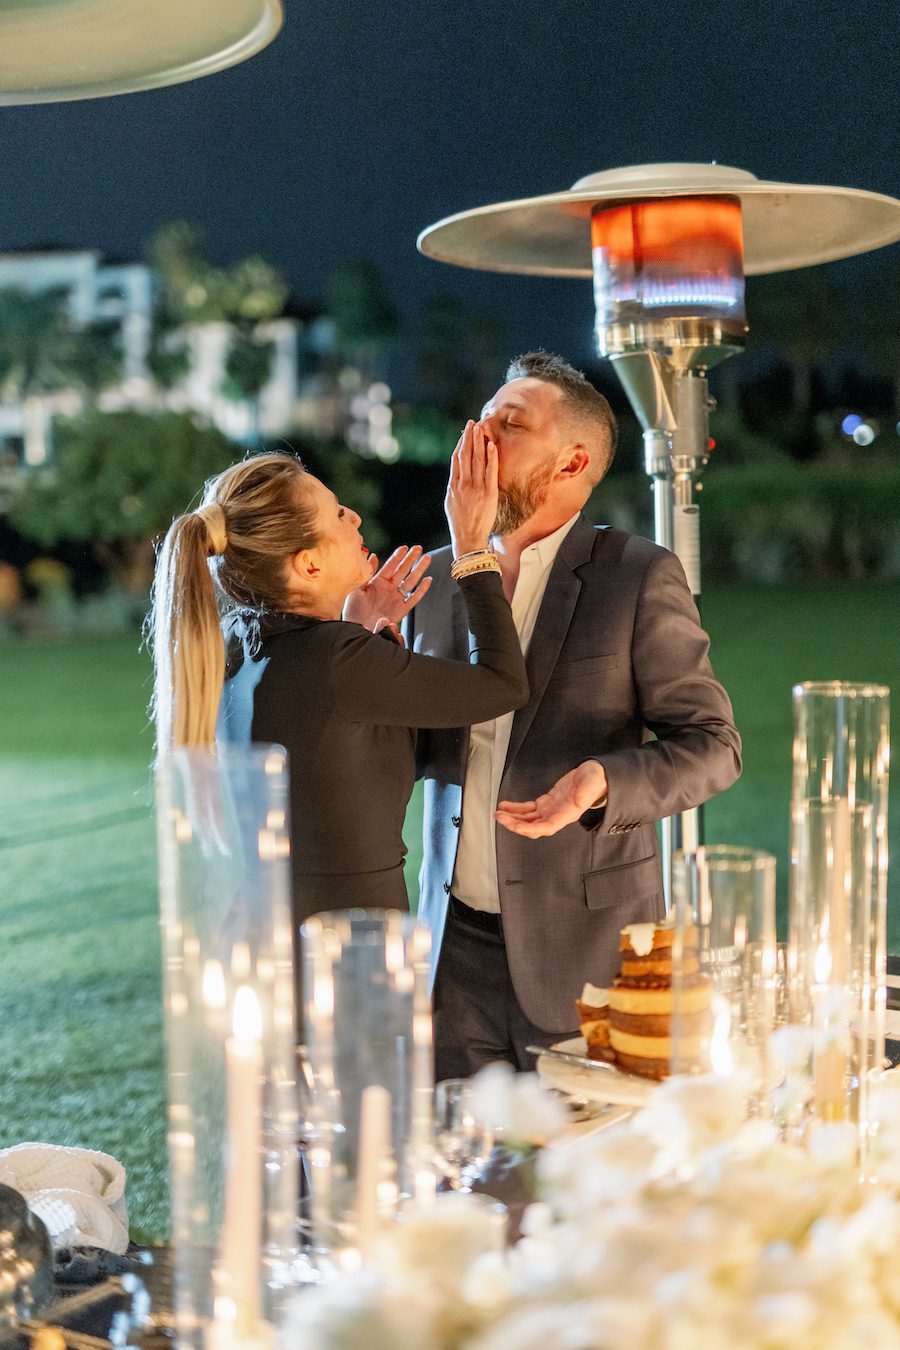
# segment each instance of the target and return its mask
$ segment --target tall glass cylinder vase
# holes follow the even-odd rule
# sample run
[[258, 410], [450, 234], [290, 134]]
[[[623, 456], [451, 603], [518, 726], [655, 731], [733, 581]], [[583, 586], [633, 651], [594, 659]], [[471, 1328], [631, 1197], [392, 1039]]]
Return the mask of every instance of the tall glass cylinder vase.
[[175, 1250], [175, 1316], [179, 1343], [197, 1350], [240, 1350], [269, 1342], [281, 1285], [288, 1284], [296, 1245], [297, 1177], [293, 948], [289, 893], [288, 789], [285, 751], [275, 745], [175, 751], [156, 771], [173, 1238]]
[[889, 754], [889, 690], [884, 686], [832, 682], [798, 684], [793, 691], [794, 719], [790, 905], [791, 1019], [813, 1028], [813, 1113], [823, 1121], [850, 1121], [858, 1125], [863, 1166], [874, 1122], [873, 1088], [883, 1067], [886, 988], [887, 813]]
[[365, 1257], [371, 1249], [378, 1226], [396, 1213], [399, 1202], [407, 1196], [422, 1202], [435, 1194], [435, 1175], [432, 1136], [432, 1032], [428, 980], [430, 933], [411, 916], [395, 911], [342, 910], [313, 916], [302, 927], [308, 1104], [306, 1125], [313, 1244], [327, 1251], [337, 1233], [345, 1248]]
[[737, 846], [702, 846], [692, 853], [677, 852], [673, 859], [673, 890], [675, 902], [672, 989], [672, 1071], [739, 1075], [746, 1088], [746, 1105], [751, 1114], [769, 1114], [771, 1035], [776, 1023], [777, 948], [775, 922], [775, 858], [767, 853]]

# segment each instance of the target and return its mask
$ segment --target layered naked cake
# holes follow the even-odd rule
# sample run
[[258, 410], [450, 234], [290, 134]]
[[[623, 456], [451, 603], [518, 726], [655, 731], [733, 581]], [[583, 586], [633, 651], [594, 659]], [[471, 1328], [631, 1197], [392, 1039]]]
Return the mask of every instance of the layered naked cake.
[[[625, 1071], [658, 1080], [669, 1075], [672, 1052], [671, 1024], [673, 1005], [672, 974], [672, 950], [675, 932], [674, 915], [658, 924], [650, 923], [628, 925], [620, 934], [621, 973], [616, 976], [610, 994], [610, 1038], [616, 1063]], [[696, 928], [691, 926], [683, 937], [679, 1053], [686, 1058], [699, 1057], [702, 1036], [708, 1031], [712, 991], [710, 981], [699, 973]]]
[[[611, 1060], [625, 1071], [658, 1080], [669, 1075], [672, 1052], [672, 952], [675, 929], [673, 916], [661, 922], [629, 925], [620, 932], [620, 969], [610, 990], [600, 990], [587, 984], [576, 1006], [590, 1057]], [[710, 981], [699, 973], [696, 927], [686, 931], [683, 944], [679, 1053], [687, 1059], [699, 1055], [703, 1037], [708, 1034], [712, 991]]]
[[588, 1055], [592, 1058], [611, 1061], [613, 1057], [610, 1040], [610, 991], [585, 983], [580, 999], [576, 1000], [581, 1032], [586, 1042]]

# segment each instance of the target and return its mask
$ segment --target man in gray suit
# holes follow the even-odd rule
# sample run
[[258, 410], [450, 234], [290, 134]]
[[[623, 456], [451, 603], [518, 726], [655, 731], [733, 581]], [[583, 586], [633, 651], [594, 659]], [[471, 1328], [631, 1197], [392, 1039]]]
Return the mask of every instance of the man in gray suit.
[[[617, 428], [607, 401], [561, 358], [539, 351], [512, 362], [505, 383], [463, 435], [494, 441], [499, 451], [500, 501], [492, 539], [526, 659], [531, 697], [521, 710], [477, 727], [427, 732], [420, 740], [420, 767], [425, 777], [424, 856], [419, 914], [432, 930], [436, 973], [434, 1001], [437, 1078], [466, 1076], [498, 1058], [524, 1070], [534, 1066], [524, 1047], [574, 1034], [575, 1000], [585, 982], [609, 985], [618, 964], [618, 936], [623, 925], [661, 917], [665, 906], [655, 823], [725, 790], [740, 774], [740, 742], [727, 695], [711, 673], [708, 643], [677, 557], [644, 538], [588, 522], [581, 510], [612, 461]], [[408, 641], [418, 651], [460, 659], [468, 643], [460, 597], [449, 573], [450, 551], [433, 554], [431, 590], [409, 617]]]

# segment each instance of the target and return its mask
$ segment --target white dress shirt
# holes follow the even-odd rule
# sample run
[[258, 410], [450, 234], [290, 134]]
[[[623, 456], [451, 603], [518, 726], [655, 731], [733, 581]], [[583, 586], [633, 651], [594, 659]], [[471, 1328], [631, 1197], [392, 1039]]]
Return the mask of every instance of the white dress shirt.
[[[454, 896], [473, 909], [499, 914], [499, 891], [496, 855], [494, 815], [514, 717], [511, 712], [493, 720], [473, 725], [470, 731], [466, 777], [463, 795], [461, 832], [451, 890]], [[527, 653], [552, 566], [563, 541], [579, 517], [577, 512], [555, 532], [523, 550], [511, 607], [523, 654]]]

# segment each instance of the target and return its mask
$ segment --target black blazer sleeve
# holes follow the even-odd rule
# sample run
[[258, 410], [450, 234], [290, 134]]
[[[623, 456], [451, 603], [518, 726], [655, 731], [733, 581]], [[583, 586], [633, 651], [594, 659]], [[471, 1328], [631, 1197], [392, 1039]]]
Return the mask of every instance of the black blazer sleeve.
[[337, 708], [349, 719], [361, 722], [418, 727], [452, 727], [486, 721], [522, 706], [528, 699], [528, 686], [524, 661], [509, 604], [503, 594], [501, 580], [497, 573], [480, 573], [459, 582], [466, 605], [469, 634], [469, 664], [414, 653], [391, 642], [378, 640], [356, 624], [343, 624], [333, 647], [330, 674], [332, 695]]

